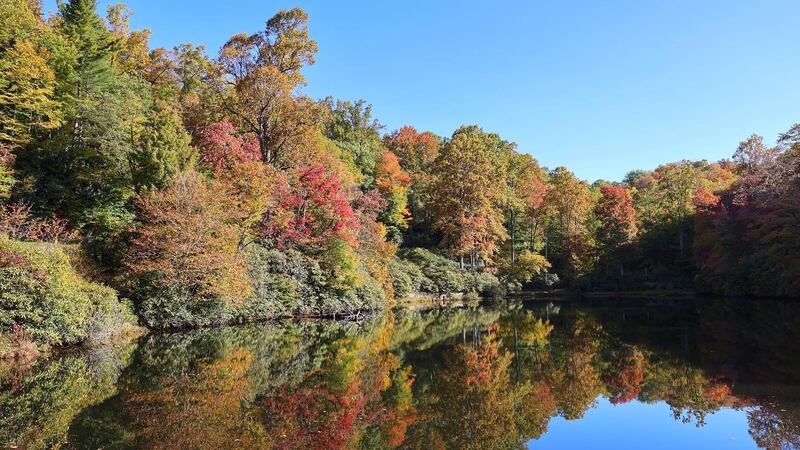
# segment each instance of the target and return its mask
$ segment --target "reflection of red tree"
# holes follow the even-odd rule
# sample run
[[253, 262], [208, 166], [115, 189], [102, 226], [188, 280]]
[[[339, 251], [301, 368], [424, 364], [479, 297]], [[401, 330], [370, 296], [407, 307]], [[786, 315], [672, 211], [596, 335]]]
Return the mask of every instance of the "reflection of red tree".
[[613, 374], [608, 380], [608, 387], [611, 394], [610, 401], [614, 405], [626, 403], [636, 398], [641, 390], [641, 386], [644, 376], [644, 357], [639, 350], [634, 350], [628, 357], [616, 362], [613, 366]]
[[273, 436], [277, 448], [341, 449], [347, 448], [355, 422], [365, 403], [365, 396], [359, 393], [359, 380], [355, 379], [341, 392], [336, 392], [321, 386], [303, 388], [291, 393], [282, 388], [277, 395], [262, 401], [270, 426], [277, 435]]
[[731, 393], [731, 389], [728, 385], [720, 383], [716, 383], [707, 388], [705, 395], [706, 399], [710, 401], [710, 402], [722, 404], [730, 400]]
[[401, 368], [399, 359], [387, 350], [392, 327], [388, 325], [383, 331], [369, 340], [343, 340], [335, 344], [343, 346], [330, 353], [330, 359], [322, 364], [323, 369], [312, 372], [297, 388], [282, 387], [273, 395], [261, 400], [263, 417], [276, 448], [342, 449], [356, 446], [368, 432], [373, 439], [377, 437], [386, 447], [394, 448], [403, 443], [408, 426], [415, 420], [411, 394], [412, 377], [409, 368]]
[[518, 406], [519, 410], [518, 416], [522, 419], [518, 421], [519, 425], [519, 434], [526, 439], [537, 439], [543, 435], [547, 430], [550, 419], [556, 412], [557, 406], [557, 402], [553, 391], [547, 382], [541, 381], [537, 381], [530, 385], [526, 386], [527, 389], [523, 389], [523, 396], [520, 398]]

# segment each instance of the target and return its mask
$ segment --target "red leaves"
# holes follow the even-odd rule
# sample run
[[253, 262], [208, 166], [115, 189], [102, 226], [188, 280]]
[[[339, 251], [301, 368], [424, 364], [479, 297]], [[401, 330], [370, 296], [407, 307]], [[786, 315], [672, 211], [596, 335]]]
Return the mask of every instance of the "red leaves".
[[272, 419], [282, 432], [280, 436], [276, 436], [281, 448], [342, 449], [346, 448], [352, 435], [354, 426], [365, 406], [365, 398], [358, 388], [360, 384], [358, 378], [354, 378], [350, 386], [341, 391], [336, 391], [321, 383], [307, 387], [303, 387], [294, 392], [290, 392], [285, 388], [280, 389], [276, 396], [263, 399], [261, 403], [268, 418]]
[[26, 271], [36, 280], [42, 283], [46, 282], [46, 274], [40, 269], [34, 268], [28, 259], [21, 255], [11, 252], [3, 250], [0, 250], [0, 269], [7, 268], [17, 268]]
[[358, 195], [353, 204], [354, 209], [361, 219], [362, 223], [366, 221], [375, 222], [379, 213], [388, 206], [388, 201], [381, 196], [380, 192], [376, 189], [371, 189], [365, 193]]
[[634, 208], [632, 196], [627, 188], [618, 186], [602, 186], [601, 191], [601, 197], [595, 207], [595, 211], [602, 223], [597, 235], [605, 247], [613, 248], [623, 244], [634, 238], [637, 232], [636, 219], [636, 212]]
[[312, 251], [323, 251], [333, 239], [340, 239], [355, 246], [357, 232], [361, 225], [350, 204], [347, 193], [344, 189], [338, 174], [328, 171], [320, 164], [296, 169], [290, 175], [288, 183], [279, 187], [276, 193], [277, 207], [263, 220], [262, 237], [274, 240], [279, 247], [297, 246]]
[[638, 349], [633, 349], [631, 353], [625, 357], [615, 362], [612, 366], [613, 374], [608, 381], [609, 388], [611, 392], [610, 402], [615, 405], [626, 403], [636, 398], [639, 394], [644, 377], [644, 369], [645, 359], [643, 354]]
[[12, 147], [4, 144], [0, 144], [0, 166], [4, 166], [8, 167], [13, 163], [15, 156], [12, 151]]
[[0, 250], [0, 268], [4, 268], [15, 267], [19, 268], [22, 267], [27, 267], [28, 261], [22, 256], [8, 251]]
[[413, 173], [417, 173], [423, 170], [433, 162], [438, 154], [439, 150], [436, 136], [429, 132], [420, 133], [413, 127], [409, 126], [405, 126], [384, 137], [384, 144], [396, 154], [406, 169]]
[[234, 127], [227, 119], [223, 121], [202, 126], [199, 131], [195, 144], [199, 149], [203, 163], [211, 169], [215, 175], [219, 175], [238, 163], [252, 162], [261, 160], [261, 155], [258, 143], [252, 135], [248, 134], [243, 136], [237, 135]]
[[5, 205], [0, 205], [0, 231], [15, 239], [31, 241], [47, 241], [56, 242], [74, 239], [78, 237], [78, 233], [72, 228], [67, 220], [59, 217], [55, 217], [44, 219], [36, 218], [31, 215], [31, 206], [21, 203], [13, 203]]

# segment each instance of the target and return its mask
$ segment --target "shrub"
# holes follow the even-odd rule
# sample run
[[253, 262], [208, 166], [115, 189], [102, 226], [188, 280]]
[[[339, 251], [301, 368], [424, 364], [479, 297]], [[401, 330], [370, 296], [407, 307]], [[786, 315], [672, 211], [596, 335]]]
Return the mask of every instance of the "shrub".
[[124, 259], [124, 264], [133, 280], [131, 290], [136, 300], [139, 313], [149, 326], [161, 328], [200, 326], [223, 323], [230, 321], [230, 308], [248, 298], [251, 290], [246, 268], [238, 251], [240, 229], [234, 225], [236, 212], [224, 190], [192, 171], [175, 177], [161, 190], [152, 190], [136, 199], [142, 223], [134, 230], [133, 242]]
[[503, 289], [497, 277], [493, 274], [486, 272], [482, 272], [473, 275], [470, 291], [481, 294], [486, 296], [495, 297], [502, 295]]
[[422, 282], [425, 277], [419, 267], [410, 261], [395, 257], [389, 263], [390, 275], [393, 281], [393, 285], [396, 297], [401, 298], [406, 297], [415, 293], [421, 292], [421, 288]]
[[344, 314], [361, 310], [381, 308], [385, 303], [386, 299], [381, 285], [362, 268], [357, 269], [358, 282], [354, 288], [343, 287], [335, 275], [322, 268], [318, 262], [293, 249], [282, 251], [267, 248], [258, 244], [252, 244], [247, 251], [247, 261], [250, 268], [250, 276], [253, 281], [253, 296], [235, 308], [235, 314], [239, 321], [262, 319], [288, 315], [330, 315], [335, 313]]
[[299, 252], [295, 250], [279, 251], [254, 244], [248, 247], [246, 257], [250, 272], [250, 276], [253, 281], [253, 295], [238, 308], [240, 316], [247, 316], [255, 319], [269, 318], [296, 313], [302, 314], [304, 306], [308, 308], [312, 297], [315, 292], [314, 285], [323, 282], [322, 272], [318, 265], [306, 258]]
[[386, 299], [382, 286], [361, 267], [357, 272], [358, 281], [355, 287], [342, 287], [334, 274], [320, 266], [319, 262], [294, 249], [282, 250], [270, 249], [256, 242], [246, 247], [241, 256], [248, 266], [248, 275], [252, 284], [250, 297], [238, 302], [230, 302], [219, 296], [198, 297], [180, 286], [156, 287], [152, 284], [138, 292], [138, 312], [143, 321], [152, 328], [183, 328], [258, 321], [290, 316], [323, 316], [352, 313], [358, 311], [379, 309], [385, 305]]
[[10, 196], [12, 187], [14, 183], [12, 164], [15, 158], [11, 146], [0, 143], [0, 199], [6, 199]]
[[15, 326], [22, 327], [35, 343], [41, 345], [61, 345], [77, 343], [91, 339], [101, 339], [136, 322], [128, 305], [118, 301], [115, 291], [107, 287], [87, 281], [74, 270], [67, 255], [59, 245], [53, 244], [13, 241], [5, 235], [0, 235], [0, 324], [5, 331]]
[[356, 287], [354, 293], [354, 300], [352, 303], [352, 309], [348, 312], [353, 312], [363, 310], [374, 310], [382, 308], [387, 303], [386, 295], [384, 290], [380, 283], [373, 277], [361, 266], [359, 272], [360, 283]]
[[[494, 295], [500, 291], [500, 284], [496, 277], [490, 273], [480, 272], [476, 273], [461, 269], [455, 261], [421, 248], [403, 249], [398, 255], [408, 263], [416, 266], [421, 274], [419, 280], [418, 291], [424, 293], [440, 294], [461, 293], [475, 293], [483, 295]], [[406, 283], [410, 287], [417, 287], [416, 281], [411, 274], [416, 272], [411, 269], [406, 268], [404, 273], [398, 265], [397, 269], [401, 285]]]
[[215, 296], [198, 297], [181, 286], [161, 287], [151, 287], [142, 289], [137, 295], [140, 299], [137, 310], [140, 317], [145, 324], [152, 328], [175, 328], [198, 327], [223, 324], [231, 321], [232, 315], [226, 301]]
[[11, 203], [7, 204], [0, 204], [0, 233], [4, 233], [14, 239], [34, 241], [32, 240], [55, 242], [73, 240], [79, 235], [69, 224], [66, 220], [56, 217], [45, 219], [33, 217], [29, 205], [22, 203]]

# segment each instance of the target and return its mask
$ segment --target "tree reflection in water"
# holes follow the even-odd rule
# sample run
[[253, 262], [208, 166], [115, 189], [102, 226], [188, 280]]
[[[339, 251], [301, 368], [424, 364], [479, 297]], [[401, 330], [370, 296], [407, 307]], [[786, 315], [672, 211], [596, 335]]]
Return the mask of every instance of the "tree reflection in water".
[[508, 303], [489, 307], [420, 312], [400, 311], [363, 322], [307, 321], [275, 323], [146, 336], [137, 343], [51, 357], [26, 368], [0, 366], [0, 445], [27, 448], [299, 448], [325, 449], [374, 448], [518, 448], [546, 433], [552, 417], [580, 420], [601, 396], [612, 404], [666, 402], [676, 419], [703, 428], [708, 416], [726, 407], [743, 411], [756, 446], [772, 449], [800, 447], [800, 364], [793, 353], [800, 331], [800, 306], [778, 302], [702, 302], [690, 307], [564, 304], [559, 308]]

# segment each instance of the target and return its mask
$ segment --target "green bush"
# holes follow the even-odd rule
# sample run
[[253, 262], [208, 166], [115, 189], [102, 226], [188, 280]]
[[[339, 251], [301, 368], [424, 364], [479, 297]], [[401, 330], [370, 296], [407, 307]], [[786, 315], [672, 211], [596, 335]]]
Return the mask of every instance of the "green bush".
[[92, 339], [102, 339], [135, 323], [135, 319], [129, 306], [119, 301], [113, 289], [87, 281], [74, 270], [66, 253], [58, 244], [14, 241], [0, 234], [0, 328], [7, 330], [21, 326], [36, 344], [47, 346], [73, 344]]
[[217, 297], [198, 297], [177, 286], [165, 288], [140, 286], [140, 290], [136, 294], [138, 299], [137, 306], [137, 312], [142, 321], [150, 328], [189, 328], [224, 324], [230, 321], [232, 316], [225, 300]]
[[254, 285], [254, 294], [242, 304], [236, 307], [236, 315], [239, 321], [256, 320], [291, 315], [330, 315], [335, 313], [344, 314], [357, 311], [381, 308], [386, 303], [385, 295], [380, 285], [364, 270], [360, 268], [357, 272], [360, 281], [354, 289], [343, 289], [316, 261], [295, 250], [280, 251], [266, 248], [260, 245], [252, 245], [248, 248], [246, 257], [250, 272], [250, 277]]
[[486, 296], [496, 297], [502, 295], [503, 289], [497, 277], [490, 273], [486, 272], [482, 272], [474, 275], [472, 279], [471, 291]]
[[273, 249], [268, 249], [260, 245], [252, 245], [248, 248], [246, 257], [250, 276], [254, 286], [252, 296], [242, 305], [238, 307], [240, 317], [249, 317], [254, 319], [269, 318], [294, 314], [303, 314], [305, 308], [311, 308], [309, 302], [315, 293], [314, 286], [324, 283], [324, 279], [321, 268], [313, 261], [306, 258], [299, 252], [295, 250], [290, 250], [283, 252]]
[[290, 316], [316, 316], [353, 313], [357, 311], [380, 309], [386, 304], [385, 294], [377, 281], [362, 269], [357, 270], [359, 282], [355, 288], [342, 289], [332, 275], [323, 269], [318, 262], [293, 249], [282, 251], [252, 243], [245, 251], [243, 256], [249, 268], [249, 277], [253, 286], [252, 295], [240, 302], [233, 302], [228, 299], [213, 297], [198, 298], [179, 288], [151, 288], [141, 284], [136, 290], [138, 312], [143, 321], [151, 328], [179, 328], [198, 327], [230, 323], [244, 323]]
[[[402, 249], [398, 255], [405, 262], [397, 264], [392, 274], [400, 277], [395, 279], [396, 284], [400, 284], [401, 289], [415, 288], [417, 292], [436, 294], [465, 293], [474, 293], [482, 295], [495, 295], [501, 290], [499, 281], [494, 275], [484, 272], [472, 272], [460, 268], [455, 261], [421, 248]], [[416, 266], [416, 270], [410, 269], [409, 264]], [[418, 270], [420, 275], [416, 275]]]
[[352, 296], [353, 299], [351, 304], [352, 306], [349, 312], [365, 310], [376, 310], [382, 308], [386, 303], [386, 295], [384, 290], [380, 283], [361, 267], [358, 272], [361, 281], [355, 289]]
[[415, 293], [421, 292], [421, 285], [425, 277], [419, 267], [410, 261], [394, 257], [389, 264], [389, 272], [393, 282], [393, 286], [396, 298], [401, 298], [406, 297]]

